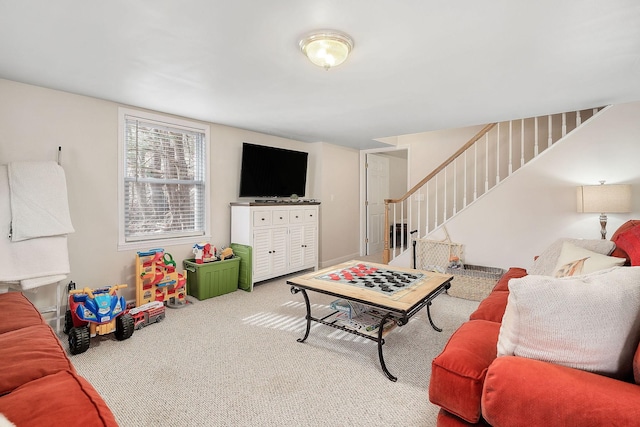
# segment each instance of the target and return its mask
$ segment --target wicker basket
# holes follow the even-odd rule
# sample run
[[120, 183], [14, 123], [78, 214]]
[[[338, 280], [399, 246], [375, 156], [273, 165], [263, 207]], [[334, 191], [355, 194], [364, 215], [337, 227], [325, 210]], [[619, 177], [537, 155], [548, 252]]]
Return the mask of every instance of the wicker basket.
[[448, 294], [455, 297], [472, 300], [479, 301], [487, 297], [501, 276], [505, 274], [505, 270], [500, 268], [471, 265], [466, 265], [461, 269], [447, 268], [446, 273], [454, 276]]
[[461, 244], [451, 242], [447, 233], [447, 238], [443, 240], [417, 239], [415, 249], [415, 268], [422, 270], [436, 271], [441, 273], [445, 272], [450, 263], [451, 257], [456, 257], [461, 260], [463, 250]]

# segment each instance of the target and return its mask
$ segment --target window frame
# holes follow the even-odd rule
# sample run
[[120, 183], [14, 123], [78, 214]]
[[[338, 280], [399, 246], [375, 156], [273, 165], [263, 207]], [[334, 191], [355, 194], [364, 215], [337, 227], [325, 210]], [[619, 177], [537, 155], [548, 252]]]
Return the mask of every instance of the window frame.
[[[118, 107], [118, 207], [118, 251], [141, 249], [147, 249], [151, 247], [160, 247], [183, 244], [193, 244], [193, 242], [211, 240], [210, 203], [210, 126], [206, 124], [161, 114], [154, 113], [123, 107]], [[133, 241], [127, 241], [125, 235], [125, 175], [126, 145], [125, 132], [127, 116], [131, 116], [147, 121], [156, 122], [160, 125], [204, 133], [204, 146], [205, 154], [204, 163], [205, 172], [204, 185], [204, 234], [176, 237], [140, 239]]]

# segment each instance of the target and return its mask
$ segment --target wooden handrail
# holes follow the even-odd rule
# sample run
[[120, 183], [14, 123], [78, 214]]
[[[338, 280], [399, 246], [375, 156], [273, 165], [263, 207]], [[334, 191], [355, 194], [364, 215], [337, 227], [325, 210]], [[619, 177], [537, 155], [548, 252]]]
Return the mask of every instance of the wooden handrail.
[[497, 123], [493, 123], [485, 126], [473, 137], [459, 149], [423, 179], [413, 187], [404, 195], [398, 199], [384, 199], [385, 205], [392, 203], [398, 203], [405, 200], [421, 188], [425, 184], [443, 170], [457, 158], [488, 132], [495, 127]]
[[[384, 199], [385, 208], [384, 223], [384, 230], [390, 230], [389, 215], [389, 204], [402, 202], [406, 200], [440, 172], [444, 169], [493, 128], [498, 123], [492, 123], [485, 126], [474, 136], [466, 143], [446, 160], [424, 178], [399, 199]], [[390, 236], [386, 231], [384, 234], [383, 263], [388, 265], [390, 258], [390, 251], [389, 244]]]

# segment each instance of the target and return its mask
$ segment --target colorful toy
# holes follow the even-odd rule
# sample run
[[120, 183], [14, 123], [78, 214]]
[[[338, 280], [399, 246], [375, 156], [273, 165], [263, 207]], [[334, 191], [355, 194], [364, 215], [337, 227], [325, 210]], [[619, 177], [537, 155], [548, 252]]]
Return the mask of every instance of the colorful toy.
[[203, 242], [194, 244], [193, 248], [193, 252], [196, 264], [202, 264], [202, 263], [215, 261], [217, 260], [216, 253], [216, 249], [214, 246], [212, 252], [212, 246], [208, 243]]
[[137, 253], [136, 260], [136, 306], [140, 307], [145, 304], [154, 301], [158, 301], [164, 303], [167, 307], [174, 308], [183, 307], [186, 303], [186, 284], [185, 273], [181, 274], [176, 271], [176, 265], [171, 255], [164, 252], [164, 249], [159, 248]]
[[79, 354], [84, 352], [89, 348], [90, 338], [115, 332], [115, 337], [119, 340], [129, 339], [134, 331], [134, 322], [132, 316], [125, 314], [126, 304], [124, 297], [116, 295], [118, 290], [128, 286], [124, 284], [95, 289], [86, 288], [79, 290], [75, 290], [75, 285], [72, 281], [69, 285], [69, 309], [65, 314], [65, 323], [64, 332], [68, 334], [69, 347], [71, 354]]
[[132, 308], [127, 312], [133, 317], [136, 331], [150, 324], [163, 321], [165, 317], [165, 307], [163, 303], [159, 301], [152, 301], [152, 302], [141, 305], [143, 306]]
[[222, 250], [220, 256], [220, 260], [223, 260], [229, 258], [233, 258], [234, 254], [232, 248], [228, 247]]

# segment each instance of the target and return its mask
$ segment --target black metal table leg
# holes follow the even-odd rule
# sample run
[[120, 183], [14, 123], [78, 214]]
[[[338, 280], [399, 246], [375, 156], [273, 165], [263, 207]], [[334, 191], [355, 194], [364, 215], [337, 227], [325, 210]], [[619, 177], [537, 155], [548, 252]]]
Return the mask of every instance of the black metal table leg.
[[381, 321], [379, 326], [377, 343], [378, 345], [378, 353], [380, 362], [382, 369], [385, 374], [391, 381], [396, 382], [397, 378], [390, 373], [387, 368], [384, 360], [382, 347], [384, 343], [384, 339], [382, 337], [384, 330], [384, 326], [386, 322], [390, 316], [390, 313], [387, 313]]
[[309, 299], [307, 294], [305, 290], [297, 288], [293, 286], [291, 288], [291, 293], [294, 294], [301, 292], [304, 298], [307, 312], [306, 317], [307, 322], [306, 325], [306, 329], [305, 334], [303, 338], [297, 338], [297, 342], [303, 343], [308, 338], [310, 330], [311, 320], [311, 311]]
[[439, 332], [442, 332], [442, 329], [436, 326], [433, 321], [431, 315], [430, 311], [430, 307], [432, 303], [430, 300], [427, 304], [426, 308], [427, 308], [428, 319], [433, 329]]

